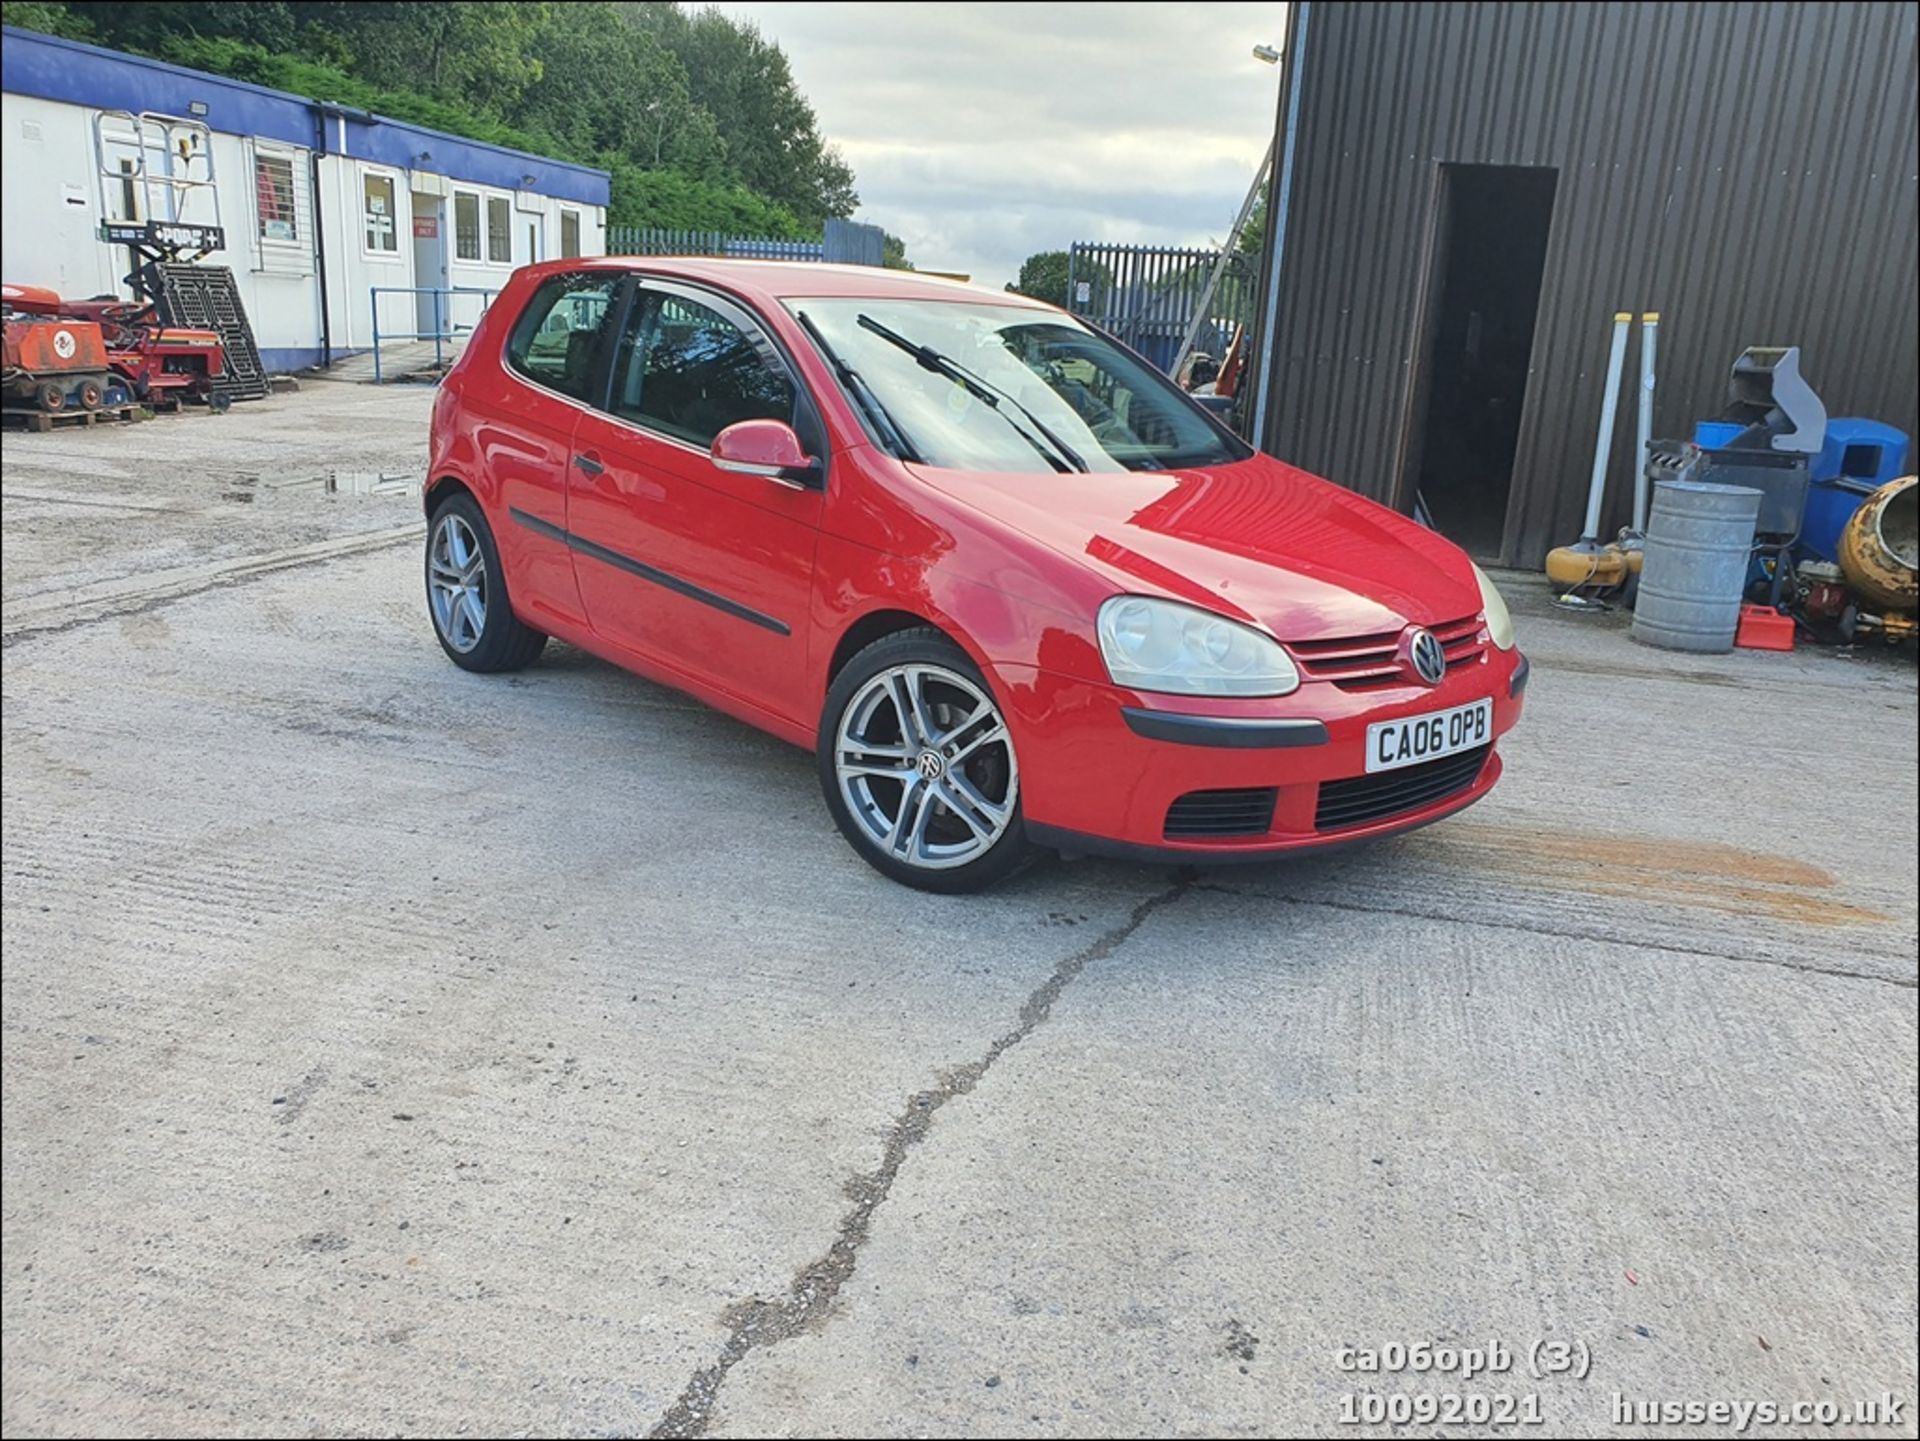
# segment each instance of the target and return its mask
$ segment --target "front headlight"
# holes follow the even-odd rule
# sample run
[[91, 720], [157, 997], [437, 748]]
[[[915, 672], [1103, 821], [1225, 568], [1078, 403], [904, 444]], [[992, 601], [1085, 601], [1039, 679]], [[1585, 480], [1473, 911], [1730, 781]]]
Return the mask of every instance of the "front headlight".
[[1097, 628], [1100, 647], [1109, 675], [1116, 684], [1144, 691], [1206, 696], [1278, 696], [1290, 693], [1300, 685], [1298, 672], [1279, 642], [1259, 631], [1198, 608], [1165, 600], [1123, 595], [1108, 599], [1099, 610]]
[[1515, 644], [1514, 626], [1506, 604], [1492, 581], [1476, 563], [1473, 571], [1480, 590], [1483, 609], [1490, 638], [1495, 647], [1504, 651], [1513, 649]]

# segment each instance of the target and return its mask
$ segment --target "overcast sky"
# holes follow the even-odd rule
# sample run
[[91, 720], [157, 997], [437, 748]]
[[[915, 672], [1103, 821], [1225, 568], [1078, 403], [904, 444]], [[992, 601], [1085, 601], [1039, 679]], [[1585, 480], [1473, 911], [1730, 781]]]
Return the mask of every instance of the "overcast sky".
[[1285, 6], [1277, 3], [968, 3], [724, 3], [718, 8], [754, 22], [783, 47], [825, 133], [855, 169], [861, 201], [859, 216], [904, 237], [910, 259], [923, 268], [965, 271], [995, 287], [1013, 278], [1024, 256], [1082, 239], [1193, 245], [1223, 240], [1272, 134], [1279, 70], [1251, 57], [1253, 44], [1282, 42]]

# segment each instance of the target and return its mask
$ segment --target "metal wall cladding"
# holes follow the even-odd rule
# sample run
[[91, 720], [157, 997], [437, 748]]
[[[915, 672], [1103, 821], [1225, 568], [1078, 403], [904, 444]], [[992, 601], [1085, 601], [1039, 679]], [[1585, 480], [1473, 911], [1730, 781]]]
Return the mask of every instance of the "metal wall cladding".
[[[1506, 562], [1529, 566], [1579, 531], [1601, 403], [1610, 320], [1616, 310], [1662, 313], [1655, 434], [1681, 434], [1722, 407], [1730, 363], [1749, 344], [1795, 344], [1830, 414], [1873, 416], [1914, 434], [1920, 386], [1916, 126], [1916, 7], [1901, 3], [1315, 4], [1308, 9], [1302, 62], [1288, 82], [1302, 86], [1264, 448], [1373, 497], [1410, 506], [1410, 403], [1434, 242], [1440, 167], [1448, 162], [1553, 167], [1559, 174], [1503, 548]], [[1607, 530], [1625, 524], [1631, 504], [1635, 408], [1631, 356], [1608, 478]]]

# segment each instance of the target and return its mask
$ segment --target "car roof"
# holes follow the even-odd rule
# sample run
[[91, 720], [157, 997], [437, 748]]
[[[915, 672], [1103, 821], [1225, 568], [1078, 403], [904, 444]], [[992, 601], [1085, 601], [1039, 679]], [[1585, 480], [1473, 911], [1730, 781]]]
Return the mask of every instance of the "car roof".
[[1046, 310], [1054, 308], [1022, 295], [904, 270], [828, 263], [669, 256], [608, 256], [549, 262], [537, 268], [543, 272], [582, 268], [615, 269], [704, 283], [769, 302], [795, 298], [870, 298], [1001, 304]]

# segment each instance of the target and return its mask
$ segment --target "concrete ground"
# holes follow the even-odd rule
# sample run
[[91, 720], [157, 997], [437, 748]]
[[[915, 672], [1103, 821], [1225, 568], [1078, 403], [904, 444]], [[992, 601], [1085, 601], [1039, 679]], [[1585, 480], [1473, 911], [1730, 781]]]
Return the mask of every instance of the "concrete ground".
[[[1176, 1434], [1486, 1432], [1467, 1406], [1539, 1405], [1538, 1434], [1612, 1434], [1622, 1403], [1903, 1400], [1892, 1435], [1916, 1434], [1916, 687], [1910, 658], [1826, 653], [1685, 659], [1634, 646], [1616, 620], [1565, 618], [1515, 578], [1534, 688], [1500, 788], [1472, 813], [1397, 842], [1318, 861], [1189, 875], [1093, 862], [1039, 868], [989, 897], [937, 899], [892, 886], [854, 859], [824, 814], [808, 757], [660, 688], [560, 647], [518, 677], [475, 678], [444, 662], [423, 616], [414, 497], [430, 393], [326, 385], [213, 415], [4, 441], [4, 1429], [7, 1434]], [[1389, 1344], [1508, 1347], [1512, 1369], [1487, 1375], [1377, 1374], [1342, 1365]], [[1388, 1426], [1453, 1392], [1459, 1421]]]

